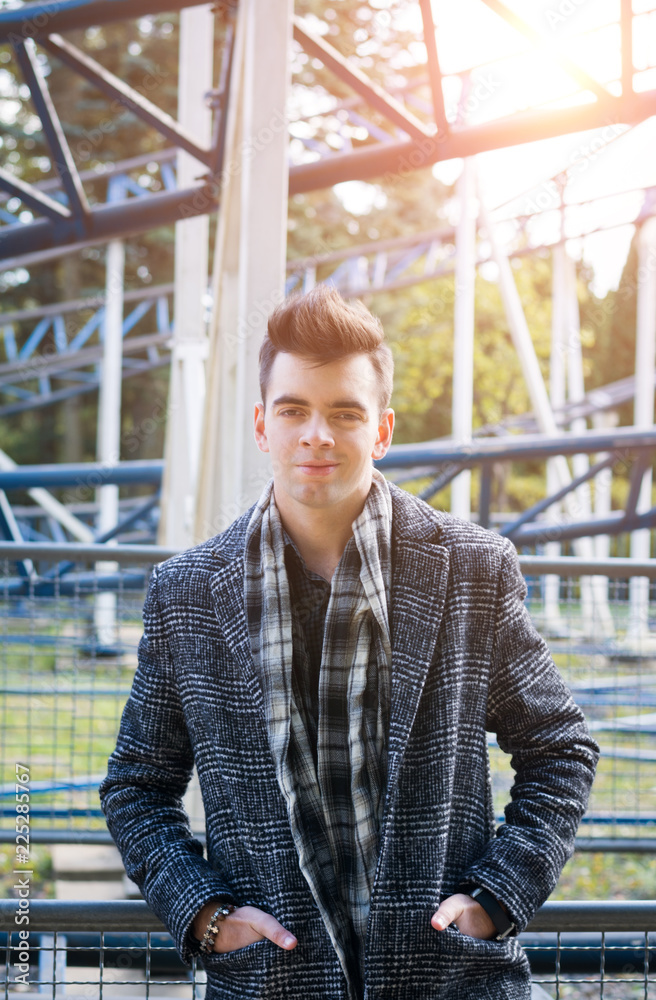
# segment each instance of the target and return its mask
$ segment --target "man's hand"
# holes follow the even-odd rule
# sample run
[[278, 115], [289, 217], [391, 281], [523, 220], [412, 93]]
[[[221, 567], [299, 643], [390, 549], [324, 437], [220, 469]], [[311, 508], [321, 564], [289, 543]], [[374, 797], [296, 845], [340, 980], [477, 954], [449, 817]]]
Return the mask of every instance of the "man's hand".
[[480, 939], [490, 939], [496, 935], [496, 927], [487, 913], [475, 899], [463, 893], [457, 893], [444, 900], [432, 917], [431, 924], [436, 930], [442, 930], [453, 923], [456, 923], [458, 928], [463, 934]]
[[[218, 923], [219, 932], [215, 940], [214, 951], [220, 953], [230, 952], [266, 938], [285, 950], [292, 950], [297, 945], [297, 939], [278, 922], [272, 915], [252, 906], [244, 906], [236, 909], [223, 920]], [[192, 933], [198, 940], [202, 940], [210, 920], [217, 908], [217, 902], [210, 902], [199, 911], [194, 920], [192, 927]]]

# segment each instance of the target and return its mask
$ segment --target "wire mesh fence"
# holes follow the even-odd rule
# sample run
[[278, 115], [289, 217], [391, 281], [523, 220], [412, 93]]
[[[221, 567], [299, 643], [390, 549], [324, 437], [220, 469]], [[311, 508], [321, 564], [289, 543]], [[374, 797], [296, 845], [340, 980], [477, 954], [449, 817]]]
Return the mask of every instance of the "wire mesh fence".
[[[87, 829], [104, 828], [96, 792], [117, 734], [121, 711], [129, 692], [137, 661], [137, 647], [141, 631], [141, 610], [150, 567], [107, 569], [107, 563], [57, 575], [56, 565], [43, 561], [28, 575], [17, 575], [15, 564], [4, 563], [5, 572], [0, 585], [2, 608], [0, 615], [0, 745], [3, 800], [13, 798], [14, 767], [19, 763], [30, 767], [31, 819], [40, 826], [62, 826]], [[6, 822], [7, 806], [2, 802], [2, 819]]]
[[[528, 587], [527, 606], [539, 631], [546, 637], [554, 659], [601, 747], [602, 754], [587, 814], [583, 821], [583, 831], [596, 836], [642, 840], [656, 836], [656, 634], [654, 582], [644, 578], [608, 578], [605, 573], [618, 571], [612, 560], [597, 570], [597, 576], [534, 576], [529, 556], [523, 566]], [[507, 799], [512, 777], [508, 758], [492, 745], [491, 752], [495, 800], [499, 808]]]
[[[0, 986], [5, 996], [29, 992], [53, 997], [72, 996], [95, 1000], [105, 997], [203, 1000], [206, 978], [200, 965], [183, 966], [169, 936], [143, 902], [103, 902], [87, 903], [34, 900], [30, 905], [30, 930], [21, 937], [15, 923], [15, 900], [0, 901]], [[520, 938], [532, 968], [534, 1000], [656, 1000], [656, 903], [546, 903]]]
[[104, 902], [96, 904], [72, 902], [50, 904], [35, 900], [30, 907], [30, 933], [20, 938], [18, 929], [12, 929], [13, 916], [9, 907], [10, 901], [0, 901], [0, 943], [1, 951], [0, 984], [6, 996], [29, 991], [40, 995], [76, 997], [91, 1000], [110, 998], [157, 998], [161, 1000], [202, 1000], [205, 992], [205, 972], [194, 963], [191, 970], [181, 962], [170, 937], [156, 918], [143, 904]]
[[[29, 766], [32, 824], [40, 830], [102, 831], [104, 826], [96, 791], [114, 745], [122, 711], [136, 669], [142, 605], [152, 564], [167, 554], [152, 547], [119, 546], [100, 564], [94, 549], [86, 560], [62, 565], [64, 558], [81, 560], [76, 546], [44, 546], [15, 550], [17, 556], [30, 552], [32, 561], [0, 560], [0, 749], [2, 761], [0, 828], [13, 830], [15, 765]], [[644, 576], [637, 602], [627, 561], [611, 560], [597, 568], [597, 576], [581, 576], [575, 560], [564, 560], [557, 578], [540, 571], [538, 559], [523, 560], [529, 590], [527, 606], [604, 750], [584, 827], [585, 834], [642, 841], [656, 836], [656, 589]], [[507, 800], [512, 774], [508, 759], [490, 739], [493, 782], [498, 814]], [[203, 829], [202, 816], [191, 809], [194, 828]], [[656, 564], [642, 571], [656, 576]]]

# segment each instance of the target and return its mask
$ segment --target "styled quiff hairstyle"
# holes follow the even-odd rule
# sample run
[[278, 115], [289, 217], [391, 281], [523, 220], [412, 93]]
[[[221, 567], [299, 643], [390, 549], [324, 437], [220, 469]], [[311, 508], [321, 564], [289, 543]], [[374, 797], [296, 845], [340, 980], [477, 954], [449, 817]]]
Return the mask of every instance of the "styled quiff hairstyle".
[[335, 288], [320, 283], [307, 293], [294, 295], [279, 305], [269, 317], [267, 333], [261, 347], [259, 357], [259, 376], [262, 401], [266, 406], [266, 393], [274, 360], [279, 353], [295, 354], [314, 362], [319, 366], [357, 354], [366, 354], [370, 359], [378, 382], [380, 413], [389, 406], [393, 385], [393, 355], [385, 341], [382, 323], [359, 301], [346, 302]]

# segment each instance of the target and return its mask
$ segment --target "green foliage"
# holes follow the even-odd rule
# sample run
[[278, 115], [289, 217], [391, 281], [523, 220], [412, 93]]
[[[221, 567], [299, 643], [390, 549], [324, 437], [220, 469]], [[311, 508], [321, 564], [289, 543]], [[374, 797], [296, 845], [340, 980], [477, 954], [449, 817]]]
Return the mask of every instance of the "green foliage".
[[633, 900], [646, 899], [653, 899], [656, 894], [656, 870], [651, 856], [643, 854], [619, 854], [610, 852], [598, 853], [577, 853], [566, 865], [551, 900], [610, 899]]
[[[31, 898], [55, 898], [51, 850], [47, 847], [39, 845], [30, 845], [30, 868], [33, 872], [29, 879], [30, 889]], [[16, 860], [13, 844], [1, 844], [0, 849], [0, 897], [4, 899], [16, 897], [13, 887], [20, 876], [15, 874]]]

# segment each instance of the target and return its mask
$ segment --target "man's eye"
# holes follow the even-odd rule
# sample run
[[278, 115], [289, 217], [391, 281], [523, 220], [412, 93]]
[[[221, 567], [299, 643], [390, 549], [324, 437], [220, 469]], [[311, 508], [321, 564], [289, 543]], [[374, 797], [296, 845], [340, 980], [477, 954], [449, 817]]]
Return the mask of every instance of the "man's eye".
[[357, 421], [361, 419], [359, 415], [354, 413], [342, 413], [337, 415], [338, 418], [344, 420]]
[[281, 416], [296, 416], [301, 412], [296, 409], [291, 409], [290, 408], [279, 411]]

